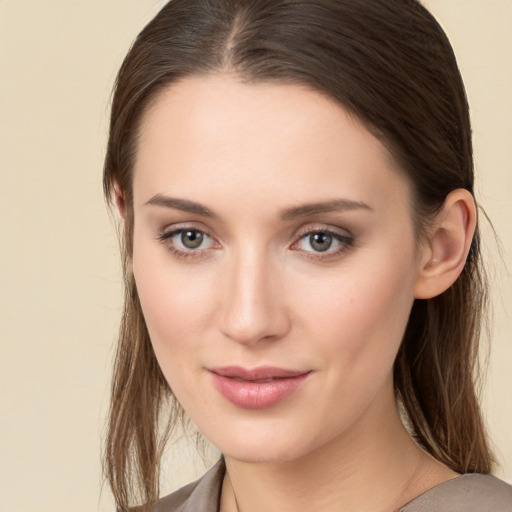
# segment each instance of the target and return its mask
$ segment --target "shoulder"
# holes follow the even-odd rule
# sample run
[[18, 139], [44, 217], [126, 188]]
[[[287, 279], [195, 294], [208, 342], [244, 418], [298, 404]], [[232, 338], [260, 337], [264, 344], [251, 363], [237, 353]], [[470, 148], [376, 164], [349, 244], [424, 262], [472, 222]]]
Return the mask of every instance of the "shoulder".
[[203, 512], [217, 512], [222, 482], [225, 470], [224, 462], [221, 460], [197, 480], [160, 499], [154, 508], [154, 512], [196, 512], [199, 510]]
[[397, 511], [399, 512], [512, 512], [512, 486], [493, 476], [480, 474], [465, 474], [437, 486], [424, 493]]

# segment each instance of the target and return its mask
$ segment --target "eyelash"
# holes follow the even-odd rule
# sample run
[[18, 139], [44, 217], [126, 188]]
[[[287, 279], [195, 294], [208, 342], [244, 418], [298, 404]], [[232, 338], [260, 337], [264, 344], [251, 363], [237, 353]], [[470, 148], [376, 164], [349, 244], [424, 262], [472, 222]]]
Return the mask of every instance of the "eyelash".
[[203, 257], [205, 255], [200, 253], [203, 252], [207, 249], [199, 250], [195, 250], [191, 249], [187, 250], [183, 250], [176, 247], [170, 240], [175, 236], [183, 233], [189, 231], [201, 234], [209, 239], [213, 238], [206, 233], [202, 230], [192, 227], [186, 227], [180, 227], [168, 232], [164, 232], [159, 235], [158, 238], [159, 241], [164, 244], [169, 251], [178, 257], [183, 259]]
[[[301, 250], [299, 249], [294, 249], [300, 242], [308, 237], [318, 234], [328, 235], [340, 244], [339, 248], [332, 252], [328, 252], [330, 247], [325, 252], [317, 251], [302, 251], [308, 255], [305, 257], [318, 261], [326, 261], [334, 259], [353, 247], [354, 243], [353, 237], [348, 235], [343, 235], [329, 229], [316, 228], [307, 230], [302, 232], [298, 235], [298, 240], [291, 245], [292, 250]], [[170, 241], [173, 237], [187, 231], [198, 233], [209, 239], [214, 240], [205, 231], [192, 227], [185, 226], [170, 231], [161, 233], [158, 237], [159, 241], [164, 244], [169, 251], [179, 258], [184, 259], [204, 257], [204, 252], [210, 249], [203, 249], [193, 250], [195, 249], [183, 250], [178, 248]]]
[[[317, 251], [304, 251], [308, 255], [305, 257], [318, 261], [328, 261], [337, 258], [354, 246], [354, 238], [350, 235], [344, 235], [326, 228], [314, 228], [301, 232], [298, 236], [298, 240], [292, 244], [292, 248], [297, 245], [303, 240], [316, 234], [322, 234], [332, 237], [333, 241], [337, 241], [341, 247], [329, 253], [330, 247], [325, 252]], [[293, 249], [297, 251], [301, 249]]]

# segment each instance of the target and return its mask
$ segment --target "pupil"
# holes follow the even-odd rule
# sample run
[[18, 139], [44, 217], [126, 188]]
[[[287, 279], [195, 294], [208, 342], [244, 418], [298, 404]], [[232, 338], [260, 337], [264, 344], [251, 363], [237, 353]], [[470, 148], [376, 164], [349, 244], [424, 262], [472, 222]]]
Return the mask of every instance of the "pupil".
[[317, 233], [310, 236], [310, 240], [311, 246], [316, 250], [314, 251], [323, 252], [329, 249], [332, 243], [332, 236], [328, 234], [322, 233]]
[[197, 231], [184, 231], [181, 236], [181, 240], [184, 246], [188, 248], [192, 249], [196, 248], [200, 246], [203, 240], [203, 234]]

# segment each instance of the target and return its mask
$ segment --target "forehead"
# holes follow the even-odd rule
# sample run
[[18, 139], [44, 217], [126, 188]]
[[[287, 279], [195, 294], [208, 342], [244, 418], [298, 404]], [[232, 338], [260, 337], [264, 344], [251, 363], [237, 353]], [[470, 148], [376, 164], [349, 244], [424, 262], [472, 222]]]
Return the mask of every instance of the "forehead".
[[186, 78], [170, 86], [157, 96], [143, 116], [139, 135], [134, 172], [134, 196], [142, 201], [157, 193], [188, 196], [192, 192], [197, 200], [213, 201], [217, 196], [255, 198], [256, 204], [264, 198], [270, 204], [272, 200], [295, 203], [304, 200], [322, 200], [327, 195], [352, 196], [356, 201], [363, 192], [367, 200], [377, 200], [385, 193], [393, 195], [404, 192], [405, 180], [387, 149], [357, 118], [349, 114], [342, 106], [321, 93], [299, 85], [267, 83], [244, 83], [229, 74]]

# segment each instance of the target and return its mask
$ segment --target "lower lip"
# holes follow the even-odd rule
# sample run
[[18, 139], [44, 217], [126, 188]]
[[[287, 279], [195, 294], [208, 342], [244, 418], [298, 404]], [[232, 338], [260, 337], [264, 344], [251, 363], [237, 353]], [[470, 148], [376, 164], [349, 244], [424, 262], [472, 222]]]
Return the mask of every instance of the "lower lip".
[[305, 380], [310, 372], [296, 376], [278, 379], [267, 382], [255, 382], [243, 380], [238, 380], [212, 373], [213, 381], [216, 388], [228, 401], [238, 407], [246, 409], [262, 409], [269, 408], [279, 403], [295, 391]]

